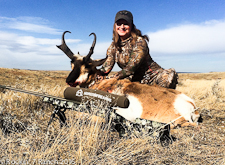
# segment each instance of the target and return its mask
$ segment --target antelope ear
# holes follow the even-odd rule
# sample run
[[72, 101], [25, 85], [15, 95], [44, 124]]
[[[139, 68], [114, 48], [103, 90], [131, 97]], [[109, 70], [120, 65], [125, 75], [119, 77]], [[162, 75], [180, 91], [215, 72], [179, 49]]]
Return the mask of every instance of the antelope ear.
[[91, 60], [90, 58], [90, 61], [92, 64], [93, 65], [96, 67], [96, 66], [100, 66], [106, 61], [107, 57], [103, 59]]

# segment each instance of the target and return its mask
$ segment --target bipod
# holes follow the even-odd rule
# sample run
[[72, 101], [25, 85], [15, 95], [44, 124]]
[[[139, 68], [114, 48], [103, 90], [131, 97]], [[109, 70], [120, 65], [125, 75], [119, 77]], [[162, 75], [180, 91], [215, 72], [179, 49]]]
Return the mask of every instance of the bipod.
[[55, 108], [52, 114], [48, 123], [48, 127], [52, 122], [54, 118], [56, 118], [60, 121], [60, 125], [61, 129], [62, 127], [67, 125], [66, 121], [66, 117], [64, 112], [66, 111], [66, 108], [63, 108], [63, 111], [62, 111], [60, 106], [55, 106]]

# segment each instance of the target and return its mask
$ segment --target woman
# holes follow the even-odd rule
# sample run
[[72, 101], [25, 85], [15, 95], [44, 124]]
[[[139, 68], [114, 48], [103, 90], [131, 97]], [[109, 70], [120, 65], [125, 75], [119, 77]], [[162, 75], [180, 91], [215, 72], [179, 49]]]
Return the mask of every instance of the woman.
[[127, 78], [133, 81], [138, 81], [145, 84], [156, 84], [164, 87], [171, 88], [175, 89], [176, 87], [178, 76], [173, 68], [165, 70], [155, 62], [154, 62], [149, 53], [149, 49], [146, 41], [150, 41], [149, 40], [147, 35], [142, 35], [141, 31], [137, 29], [133, 22], [133, 17], [132, 13], [126, 10], [122, 10], [116, 14], [115, 21], [113, 29], [113, 41], [107, 51], [107, 59], [100, 70], [102, 75], [108, 75], [116, 62], [122, 70], [115, 74], [113, 77], [119, 79]]

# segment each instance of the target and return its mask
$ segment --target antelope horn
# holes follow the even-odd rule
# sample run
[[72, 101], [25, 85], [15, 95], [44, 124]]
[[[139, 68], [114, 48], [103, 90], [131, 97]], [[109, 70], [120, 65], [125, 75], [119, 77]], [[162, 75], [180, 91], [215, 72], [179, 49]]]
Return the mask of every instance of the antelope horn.
[[96, 43], [96, 34], [94, 33], [92, 33], [88, 36], [94, 35], [94, 39], [92, 45], [88, 54], [85, 58], [85, 62], [87, 63], [90, 59], [90, 58], [93, 53], [94, 48]]
[[65, 31], [62, 36], [62, 44], [60, 45], [55, 45], [60, 49], [72, 60], [74, 54], [73, 53], [68, 47], [65, 42], [64, 36], [66, 32], [67, 34], [67, 32], [72, 33], [69, 31]]

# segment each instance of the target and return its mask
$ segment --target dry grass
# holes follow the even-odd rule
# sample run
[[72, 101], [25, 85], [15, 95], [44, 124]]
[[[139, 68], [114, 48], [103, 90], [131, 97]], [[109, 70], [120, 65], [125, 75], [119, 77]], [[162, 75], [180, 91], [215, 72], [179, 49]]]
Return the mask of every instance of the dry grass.
[[[53, 109], [52, 105], [43, 104], [41, 99], [37, 97], [6, 90], [5, 93], [0, 92], [0, 124], [1, 128], [5, 128], [5, 135], [3, 129], [0, 130], [0, 164], [6, 164], [7, 162], [13, 164], [17, 163], [38, 164], [68, 164], [107, 164], [205, 164], [225, 164], [225, 116], [225, 73], [212, 73], [196, 74], [179, 74], [180, 79], [178, 89], [194, 99], [204, 121], [197, 127], [178, 128], [171, 131], [172, 135], [177, 138], [173, 143], [167, 147], [163, 147], [158, 143], [149, 143], [149, 137], [144, 136], [139, 138], [132, 137], [128, 138], [119, 138], [117, 133], [111, 131], [109, 127], [91, 121], [88, 115], [82, 117], [77, 115], [76, 111], [67, 111], [66, 114], [68, 118], [68, 126], [60, 129], [58, 122], [53, 122], [51, 126], [47, 129], [47, 124]], [[60, 71], [35, 71], [0, 68], [0, 85], [9, 85], [18, 88], [63, 97], [63, 92], [66, 87], [65, 80], [68, 72]], [[4, 126], [9, 125], [8, 129]]]
[[[213, 109], [217, 110], [224, 109], [225, 105], [225, 73], [200, 73], [198, 74], [180, 74], [179, 86], [178, 86], [177, 90], [179, 90], [183, 92], [189, 96], [190, 97], [194, 99], [198, 107], [207, 109]], [[204, 80], [204, 76], [206, 77]]]

